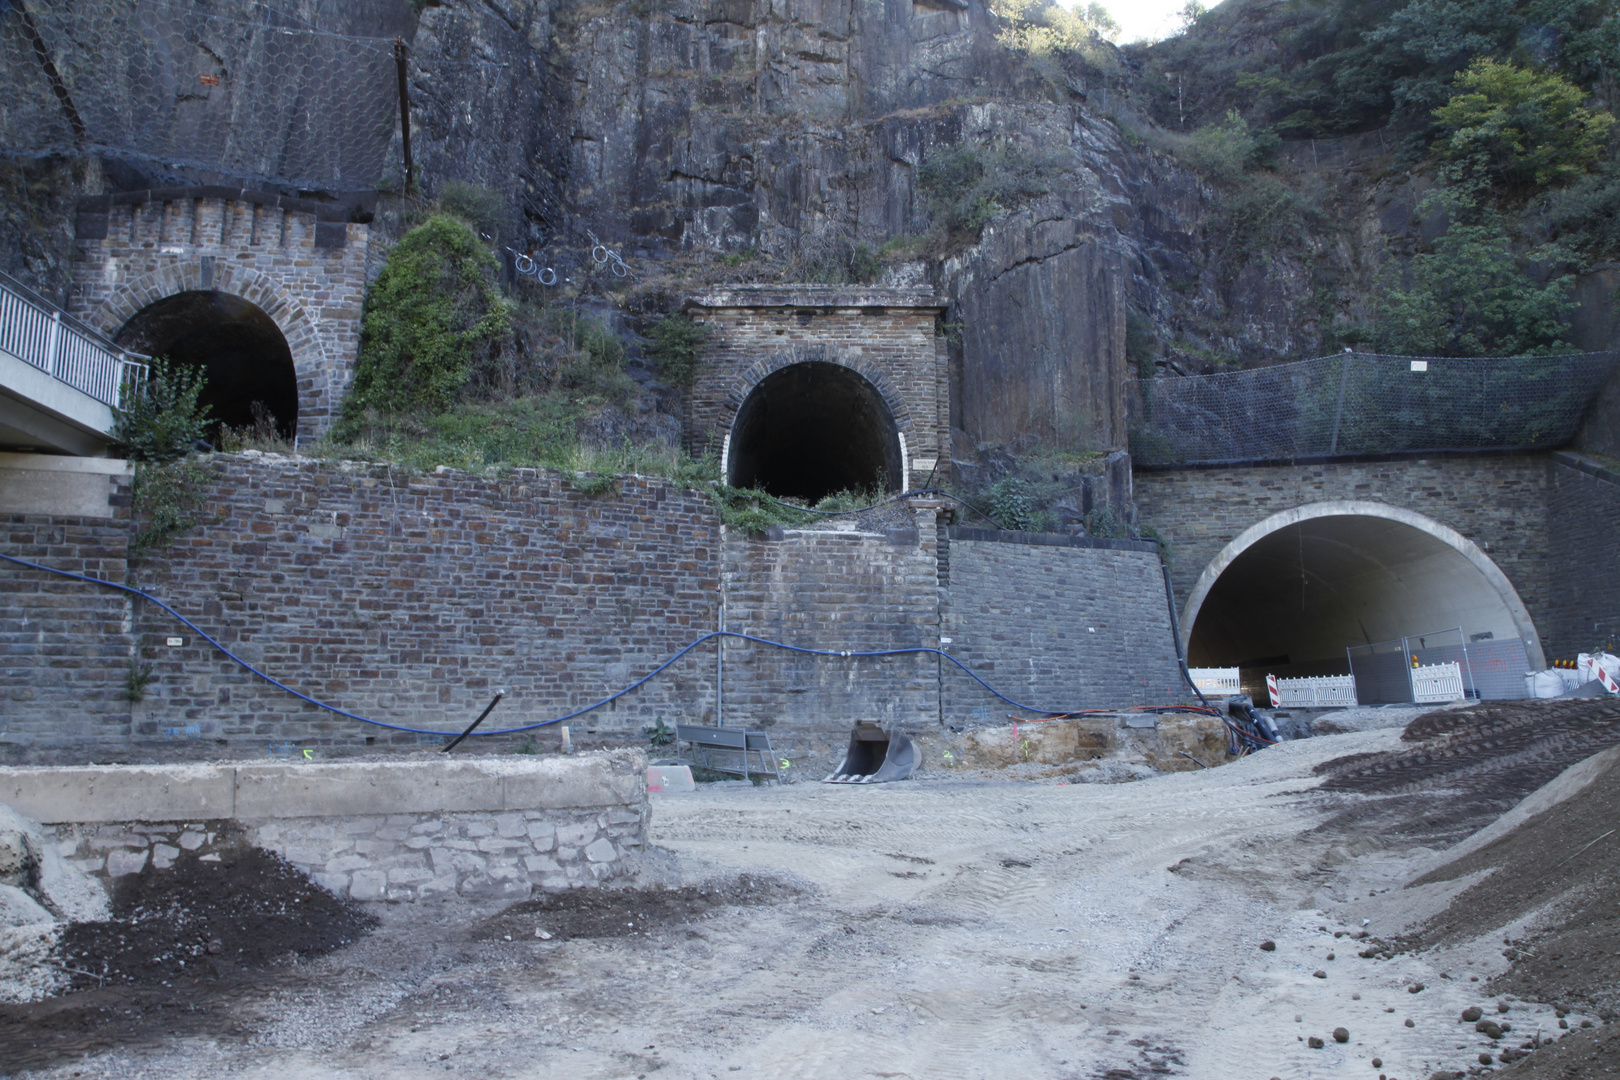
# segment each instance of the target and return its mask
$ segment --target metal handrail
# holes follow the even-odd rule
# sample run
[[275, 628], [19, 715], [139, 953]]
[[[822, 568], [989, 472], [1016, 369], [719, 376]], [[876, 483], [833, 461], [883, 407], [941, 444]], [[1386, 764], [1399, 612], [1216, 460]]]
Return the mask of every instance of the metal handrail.
[[10, 276], [0, 272], [0, 349], [115, 409], [122, 408], [138, 389], [150, 358], [121, 348]]

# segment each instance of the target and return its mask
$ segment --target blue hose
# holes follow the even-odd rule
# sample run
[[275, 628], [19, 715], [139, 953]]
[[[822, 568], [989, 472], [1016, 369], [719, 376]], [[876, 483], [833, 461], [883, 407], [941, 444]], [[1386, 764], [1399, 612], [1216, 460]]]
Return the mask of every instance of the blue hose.
[[[922, 654], [934, 654], [952, 663], [993, 695], [1021, 710], [1051, 715], [1066, 713], [1073, 710], [1037, 708], [1020, 703], [997, 690], [956, 658], [937, 648], [919, 647], [879, 650], [825, 650], [792, 645], [731, 631], [711, 631], [690, 642], [645, 675], [612, 694], [592, 704], [545, 721], [502, 729], [476, 732], [481, 736], [495, 736], [521, 733], [570, 720], [617, 700], [654, 678], [696, 647], [716, 638], [733, 638], [808, 655], [846, 658]], [[290, 687], [233, 653], [216, 639], [165, 602], [138, 588], [44, 565], [1, 553], [0, 558], [11, 563], [131, 594], [154, 603], [208, 642], [228, 658], [249, 672], [298, 699], [346, 718], [394, 731], [430, 735], [452, 735], [457, 733], [405, 726], [372, 719], [321, 701]]]

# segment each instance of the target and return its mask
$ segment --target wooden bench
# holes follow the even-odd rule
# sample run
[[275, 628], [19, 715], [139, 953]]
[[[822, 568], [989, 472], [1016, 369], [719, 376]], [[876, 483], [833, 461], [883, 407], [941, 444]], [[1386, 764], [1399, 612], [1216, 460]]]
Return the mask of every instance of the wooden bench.
[[[682, 742], [690, 745], [695, 764], [713, 771], [741, 776], [751, 780], [753, 771], [770, 776], [779, 782], [781, 778], [778, 764], [767, 733], [742, 729], [676, 724], [677, 752]], [[750, 754], [759, 754], [763, 766], [750, 770]], [[715, 764], [714, 757], [717, 753], [727, 755], [726, 763]], [[730, 755], [735, 755], [736, 764], [730, 764]]]

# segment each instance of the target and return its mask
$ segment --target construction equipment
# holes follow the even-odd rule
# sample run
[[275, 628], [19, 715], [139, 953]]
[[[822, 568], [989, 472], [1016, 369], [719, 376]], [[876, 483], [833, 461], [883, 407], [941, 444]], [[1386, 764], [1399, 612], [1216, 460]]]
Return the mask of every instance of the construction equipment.
[[903, 779], [910, 776], [919, 763], [919, 754], [913, 742], [898, 728], [886, 729], [876, 722], [861, 721], [856, 723], [844, 758], [834, 771], [822, 781], [829, 783], [879, 783]]

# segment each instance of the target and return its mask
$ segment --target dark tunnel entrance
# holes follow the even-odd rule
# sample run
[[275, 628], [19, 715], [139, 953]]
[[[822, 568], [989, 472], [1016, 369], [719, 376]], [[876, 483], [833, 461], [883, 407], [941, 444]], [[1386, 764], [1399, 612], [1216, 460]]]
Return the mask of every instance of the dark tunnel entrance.
[[1287, 676], [1349, 673], [1346, 649], [1456, 627], [1470, 640], [1500, 643], [1521, 638], [1539, 655], [1534, 632], [1513, 588], [1487, 558], [1464, 539], [1411, 514], [1412, 522], [1356, 513], [1335, 513], [1287, 523], [1253, 540], [1225, 565], [1191, 614], [1188, 663], [1201, 667], [1236, 667]]
[[798, 497], [813, 503], [830, 494], [845, 490], [899, 491], [904, 478], [899, 433], [892, 414], [874, 385], [850, 368], [826, 362], [806, 362], [779, 370], [761, 381], [744, 402], [733, 425], [729, 448], [728, 482], [738, 487], [759, 487], [779, 497]]
[[200, 400], [209, 406], [215, 442], [220, 426], [253, 429], [261, 423], [272, 426], [279, 437], [291, 438], [296, 429], [298, 404], [297, 382], [291, 351], [277, 324], [261, 309], [243, 298], [216, 291], [187, 291], [159, 300], [134, 315], [119, 332], [115, 341], [128, 349], [203, 370], [207, 381]]

